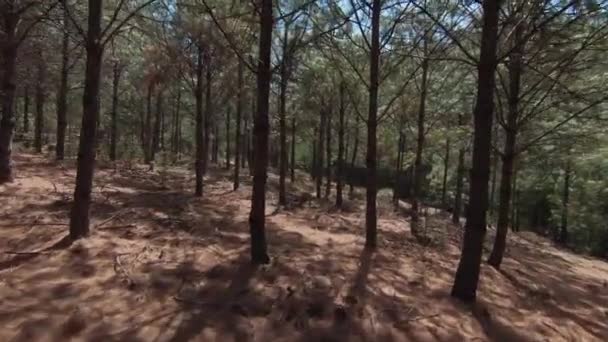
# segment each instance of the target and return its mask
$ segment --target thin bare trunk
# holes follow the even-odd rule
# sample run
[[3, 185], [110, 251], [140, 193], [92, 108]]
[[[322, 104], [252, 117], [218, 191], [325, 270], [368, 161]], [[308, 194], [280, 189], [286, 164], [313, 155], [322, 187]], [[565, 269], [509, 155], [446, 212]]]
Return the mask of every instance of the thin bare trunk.
[[343, 81], [340, 83], [339, 94], [339, 114], [338, 137], [338, 155], [336, 181], [336, 208], [342, 208], [343, 202], [343, 193], [344, 161], [344, 148], [345, 120], [345, 104], [344, 99], [345, 85]]
[[59, 88], [57, 92], [57, 119], [55, 152], [57, 160], [63, 160], [65, 153], [65, 136], [67, 124], [67, 104], [68, 82], [69, 44], [69, 21], [66, 7], [64, 4], [63, 25], [62, 52], [62, 59], [60, 75], [60, 81]]
[[100, 77], [103, 51], [103, 47], [100, 42], [101, 34], [102, 0], [89, 0], [88, 13], [88, 28], [85, 43], [87, 55], [85, 74], [83, 101], [83, 114], [78, 156], [76, 182], [73, 205], [70, 214], [70, 238], [75, 239], [89, 235], [89, 213], [96, 155], [96, 131], [99, 106]]

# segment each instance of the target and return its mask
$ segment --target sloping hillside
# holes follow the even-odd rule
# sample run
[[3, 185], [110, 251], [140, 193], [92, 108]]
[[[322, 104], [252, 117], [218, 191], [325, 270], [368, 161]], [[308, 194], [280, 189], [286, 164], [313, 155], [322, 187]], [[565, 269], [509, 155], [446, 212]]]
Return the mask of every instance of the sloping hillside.
[[[450, 298], [449, 292], [459, 253], [460, 231], [440, 213], [430, 214], [423, 225], [432, 239], [425, 246], [412, 239], [406, 218], [390, 209], [388, 197], [380, 195], [380, 244], [376, 253], [363, 252], [363, 201], [348, 201], [348, 211], [336, 212], [329, 201], [317, 201], [308, 194], [309, 184], [292, 184], [289, 208], [275, 209], [276, 198], [269, 194], [267, 225], [270, 251], [273, 258], [271, 265], [254, 269], [248, 263], [248, 218], [250, 191], [248, 181], [234, 193], [227, 171], [215, 169], [208, 174], [203, 200], [192, 197], [192, 171], [181, 167], [149, 171], [143, 166], [123, 164], [103, 167], [97, 174], [94, 195], [92, 237], [71, 244], [66, 241], [67, 219], [75, 172], [71, 166], [54, 164], [40, 157], [20, 153], [16, 158], [17, 180], [0, 188], [0, 341], [65, 341], [67, 337], [85, 341], [397, 341], [599, 341], [608, 339], [608, 263], [558, 250], [547, 241], [524, 232], [511, 238], [502, 272], [483, 265], [479, 303], [472, 309]], [[273, 190], [277, 180], [271, 177], [269, 188]]]

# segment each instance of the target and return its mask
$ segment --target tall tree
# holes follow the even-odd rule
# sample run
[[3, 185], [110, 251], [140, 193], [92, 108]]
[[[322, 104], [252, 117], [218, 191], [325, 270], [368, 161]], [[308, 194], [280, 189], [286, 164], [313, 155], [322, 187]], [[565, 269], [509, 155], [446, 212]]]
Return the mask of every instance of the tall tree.
[[267, 251], [265, 228], [265, 199], [268, 162], [269, 108], [269, 99], [271, 75], [271, 56], [273, 21], [273, 0], [260, 0], [259, 7], [260, 32], [259, 37], [257, 76], [257, 111], [254, 121], [255, 148], [253, 169], [254, 168], [251, 212], [249, 217], [251, 240], [251, 261], [256, 264], [264, 264], [270, 261]]
[[494, 100], [495, 73], [497, 62], [498, 21], [501, 0], [484, 0], [482, 5], [483, 11], [483, 19], [479, 60], [477, 68], [478, 72], [477, 97], [474, 112], [474, 133], [471, 178], [471, 183], [469, 191], [469, 209], [467, 216], [462, 252], [452, 290], [452, 296], [465, 301], [474, 301], [476, 297], [482, 253], [482, 247], [486, 229], [486, 216], [488, 204], [488, 189], [493, 111], [494, 111]]

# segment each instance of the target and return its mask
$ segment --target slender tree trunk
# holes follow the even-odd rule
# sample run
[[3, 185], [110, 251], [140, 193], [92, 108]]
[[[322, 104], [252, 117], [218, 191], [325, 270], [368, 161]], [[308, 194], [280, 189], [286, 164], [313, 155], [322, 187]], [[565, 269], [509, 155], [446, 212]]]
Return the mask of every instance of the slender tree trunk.
[[249, 218], [251, 239], [251, 261], [256, 264], [265, 264], [270, 261], [267, 251], [265, 232], [265, 198], [268, 160], [269, 110], [269, 99], [271, 75], [271, 52], [273, 21], [273, 0], [260, 0], [260, 22], [259, 53], [257, 73], [257, 112], [254, 123], [255, 145], [255, 155], [251, 213]]
[[500, 0], [484, 0], [483, 5], [483, 20], [479, 61], [478, 66], [478, 84], [476, 104], [474, 114], [474, 137], [472, 161], [471, 184], [469, 191], [469, 211], [467, 215], [462, 252], [451, 294], [458, 299], [469, 302], [475, 301], [480, 269], [483, 242], [486, 230], [486, 218], [488, 203], [488, 189], [493, 112], [494, 108], [493, 98], [497, 60], [496, 54], [498, 37], [498, 17]]
[[517, 125], [519, 109], [520, 84], [522, 68], [522, 57], [523, 47], [520, 43], [523, 27], [520, 23], [515, 29], [514, 48], [512, 55], [510, 56], [509, 69], [510, 80], [509, 91], [509, 104], [508, 115], [505, 130], [506, 138], [502, 161], [502, 168], [500, 190], [500, 200], [498, 213], [497, 230], [493, 248], [490, 256], [488, 260], [489, 264], [499, 270], [501, 264], [506, 246], [506, 240], [508, 231], [510, 206], [511, 207], [513, 166], [516, 155], [516, 143]]
[[325, 170], [326, 176], [326, 181], [325, 198], [328, 199], [331, 193], [331, 188], [332, 158], [331, 150], [332, 144], [331, 138], [332, 132], [332, 125], [331, 121], [332, 117], [332, 111], [331, 108], [328, 112], [326, 124], [327, 124], [326, 131], [326, 137], [327, 141], [326, 144], [327, 166]]
[[444, 161], [444, 171], [442, 185], [442, 207], [445, 208], [447, 207], [447, 184], [449, 168], [450, 148], [450, 139], [448, 138], [447, 137], [446, 142]]
[[324, 156], [325, 131], [326, 127], [326, 120], [327, 116], [326, 112], [326, 108], [322, 108], [320, 115], [320, 120], [318, 140], [318, 146], [316, 150], [316, 169], [315, 173], [316, 181], [316, 196], [319, 200], [321, 198], [321, 194], [323, 178]]
[[70, 238], [75, 239], [88, 235], [89, 229], [89, 215], [95, 163], [96, 143], [96, 130], [99, 107], [100, 76], [103, 51], [103, 47], [100, 42], [101, 34], [102, 0], [89, 0], [88, 13], [88, 28], [85, 42], [87, 57], [85, 75], [83, 101], [83, 114], [78, 156], [76, 182], [73, 205], [70, 214]]
[[179, 135], [181, 123], [180, 119], [181, 95], [181, 86], [178, 85], [176, 101], [175, 108], [175, 113], [173, 139], [173, 146], [172, 146], [174, 154], [179, 157], [180, 149], [180, 137]]
[[44, 60], [43, 61], [42, 57], [38, 63], [38, 80], [36, 84], [35, 104], [36, 108], [35, 125], [35, 130], [34, 145], [36, 153], [41, 153], [43, 144], [42, 137], [44, 122], [44, 108], [46, 97], [44, 88], [45, 84], [44, 79], [45, 81], [46, 68]]
[[203, 194], [203, 179], [205, 164], [205, 149], [203, 121], [204, 121], [203, 112], [203, 84], [202, 86], [203, 78], [202, 74], [203, 68], [203, 49], [199, 44], [198, 48], [196, 72], [195, 100], [196, 104], [195, 131], [195, 142], [196, 146], [195, 169], [196, 182], [195, 187], [195, 196], [200, 198]]
[[4, 32], [4, 40], [0, 46], [0, 73], [2, 77], [0, 80], [0, 89], [2, 117], [0, 120], [0, 184], [13, 181], [12, 156], [12, 143], [15, 125], [14, 108], [15, 88], [15, 73], [18, 42], [15, 36], [16, 26], [19, 20], [18, 16], [9, 12], [0, 14], [2, 17], [1, 27]]
[[[499, 157], [497, 152], [492, 152], [492, 156], [491, 167], [492, 173], [490, 193], [489, 208], [489, 216], [493, 217], [495, 209], [495, 199], [496, 185], [498, 169], [498, 161]], [[493, 137], [495, 141], [495, 145], [498, 146], [498, 134], [497, 130], [498, 124], [494, 124]]]
[[345, 85], [343, 81], [341, 81], [339, 91], [339, 114], [338, 137], [338, 159], [337, 163], [336, 186], [336, 207], [341, 209], [343, 204], [343, 193], [344, 161], [344, 145], [345, 123], [345, 104], [344, 99]]
[[286, 205], [286, 189], [285, 180], [287, 172], [287, 134], [286, 111], [286, 97], [288, 82], [288, 67], [289, 59], [288, 42], [289, 24], [287, 21], [284, 27], [283, 48], [282, 46], [283, 54], [282, 62], [280, 65], [280, 80], [279, 103], [279, 133], [280, 137], [279, 174], [279, 205]]
[[464, 163], [465, 159], [465, 151], [464, 147], [461, 147], [458, 154], [458, 161], [456, 179], [456, 187], [455, 192], [454, 205], [452, 215], [452, 223], [456, 225], [460, 225], [460, 220], [462, 209], [463, 182], [465, 174], [465, 167]]
[[148, 85], [146, 103], [147, 104], [145, 121], [144, 126], [144, 156], [146, 164], [150, 164], [152, 161], [151, 148], [152, 150], [152, 138], [151, 140], [152, 132], [151, 126], [152, 116], [152, 96], [154, 92], [154, 83], [151, 81]]
[[220, 146], [219, 128], [217, 122], [213, 122], [213, 130], [212, 151], [212, 161], [215, 165], [219, 163], [219, 144]]
[[[356, 160], [358, 152], [359, 140], [359, 118], [360, 117], [356, 116], [355, 126], [354, 139], [352, 155], [350, 165], [350, 169], [351, 175], [354, 170], [356, 164]], [[353, 178], [352, 176], [348, 179], [350, 179], [349, 186], [349, 196], [351, 199], [354, 193]]]
[[231, 169], [230, 168], [231, 153], [230, 148], [231, 150], [230, 141], [230, 122], [231, 118], [230, 109], [228, 108], [226, 112], [226, 130], [225, 147], [226, 167], [227, 170]]
[[564, 172], [563, 192], [562, 199], [562, 204], [561, 223], [559, 237], [559, 243], [565, 246], [568, 242], [568, 219], [569, 203], [570, 191], [571, 167], [571, 163], [569, 155]]
[[204, 142], [203, 147], [204, 151], [203, 166], [203, 173], [207, 174], [206, 173], [208, 169], [209, 160], [210, 144], [210, 140], [212, 120], [212, 94], [211, 90], [212, 84], [212, 72], [210, 63], [211, 59], [209, 55], [206, 59], [205, 88], [205, 98], [204, 127]]
[[290, 179], [291, 183], [295, 183], [295, 179], [296, 157], [295, 149], [296, 145], [296, 121], [295, 114], [292, 118], [291, 137], [291, 162]]
[[517, 190], [517, 172], [518, 172], [516, 160], [514, 160], [513, 165], [512, 188], [511, 194], [512, 198], [511, 213], [511, 227], [514, 232], [519, 231], [519, 218], [518, 213], [519, 215], [518, 206], [518, 200], [519, 194]]
[[120, 76], [121, 71], [119, 63], [115, 62], [113, 66], [113, 83], [112, 98], [111, 121], [110, 146], [109, 157], [111, 161], [115, 161], [117, 157], [116, 151], [117, 149], [118, 127], [118, 92]]
[[[418, 234], [416, 222], [419, 220], [419, 203], [422, 193], [422, 180], [423, 176], [422, 167], [422, 157], [425, 139], [425, 119], [426, 109], [427, 87], [427, 83], [429, 64], [428, 58], [425, 57], [422, 62], [422, 70], [421, 91], [418, 115], [417, 128], [417, 141], [414, 168], [414, 178], [412, 202], [412, 218], [413, 224], [411, 225], [413, 234], [416, 235]], [[425, 54], [427, 50], [427, 38], [425, 37], [423, 42]]]
[[403, 125], [400, 121], [399, 128], [398, 140], [397, 153], [397, 159], [395, 167], [395, 178], [393, 188], [393, 205], [395, 210], [399, 208], [399, 190], [398, 190], [401, 177], [401, 173], [403, 161], [403, 155], [402, 151], [405, 145], [405, 137], [403, 131]]
[[68, 82], [69, 47], [69, 20], [65, 4], [64, 3], [63, 26], [62, 51], [62, 58], [59, 88], [57, 92], [57, 115], [56, 142], [55, 151], [57, 160], [63, 160], [65, 153], [65, 136], [67, 124], [67, 104]]
[[377, 211], [376, 207], [377, 185], [377, 123], [378, 101], [379, 75], [380, 41], [380, 37], [379, 28], [380, 24], [381, 0], [373, 0], [371, 10], [372, 15], [371, 27], [370, 72], [369, 101], [369, 106], [367, 124], [367, 155], [366, 159], [367, 173], [366, 206], [365, 227], [366, 225], [366, 238], [365, 247], [369, 249], [375, 249], [377, 244]]
[[30, 102], [29, 89], [29, 84], [25, 84], [24, 97], [24, 101], [23, 116], [24, 114], [23, 121], [23, 127], [24, 133], [28, 133], [29, 131], [29, 106]]
[[160, 150], [161, 132], [161, 125], [163, 109], [163, 90], [159, 87], [157, 98], [154, 128], [152, 140], [152, 144], [150, 152], [151, 157], [151, 161], [154, 161], [156, 153]]
[[315, 128], [314, 127], [313, 134], [313, 138], [311, 148], [311, 153], [312, 157], [311, 164], [311, 179], [316, 182], [318, 169], [317, 164], [317, 146], [318, 148], [317, 139], [318, 135], [317, 130], [319, 129]]
[[239, 59], [238, 63], [237, 78], [237, 95], [236, 118], [235, 141], [235, 151], [234, 174], [234, 178], [233, 189], [236, 190], [239, 188], [240, 180], [239, 181], [240, 173], [240, 169], [241, 149], [242, 151], [241, 143], [241, 117], [244, 104], [243, 81], [243, 62]]

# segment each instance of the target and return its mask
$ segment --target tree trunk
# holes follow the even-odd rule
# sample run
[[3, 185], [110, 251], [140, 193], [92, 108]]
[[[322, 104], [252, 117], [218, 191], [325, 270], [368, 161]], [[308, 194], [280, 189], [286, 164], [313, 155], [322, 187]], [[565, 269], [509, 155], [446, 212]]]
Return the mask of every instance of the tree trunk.
[[213, 122], [213, 130], [212, 151], [212, 161], [215, 165], [219, 163], [219, 144], [220, 146], [219, 128], [217, 122]]
[[257, 112], [254, 122], [255, 146], [253, 186], [251, 211], [249, 219], [251, 239], [251, 261], [255, 264], [265, 264], [270, 261], [267, 251], [265, 232], [265, 200], [268, 158], [269, 112], [269, 99], [271, 75], [271, 52], [273, 21], [273, 0], [260, 0], [260, 22], [259, 53], [257, 73]]
[[204, 151], [203, 166], [203, 173], [206, 174], [208, 169], [210, 146], [211, 123], [212, 107], [212, 95], [211, 91], [212, 83], [212, 72], [210, 62], [211, 58], [208, 54], [206, 57], [207, 64], [206, 62], [205, 87], [205, 101], [204, 124], [204, 140], [203, 147]]
[[444, 161], [444, 171], [442, 185], [442, 207], [445, 208], [447, 207], [447, 184], [449, 168], [450, 148], [450, 141], [449, 136], [446, 140], [445, 154]]
[[508, 115], [505, 130], [505, 147], [503, 152], [500, 191], [500, 200], [498, 212], [497, 231], [492, 251], [488, 261], [489, 264], [499, 270], [501, 264], [506, 246], [506, 241], [509, 223], [509, 212], [510, 212], [513, 169], [514, 160], [516, 156], [516, 143], [517, 125], [519, 109], [520, 84], [522, 68], [522, 57], [523, 47], [520, 43], [523, 27], [520, 23], [515, 29], [513, 54], [510, 56], [509, 67], [509, 72], [510, 80], [509, 84]]
[[344, 152], [345, 116], [345, 104], [344, 99], [345, 85], [343, 81], [340, 83], [339, 94], [339, 114], [338, 137], [338, 158], [337, 162], [336, 187], [336, 207], [341, 209], [343, 204], [343, 193], [344, 161]]
[[161, 126], [163, 107], [163, 91], [160, 87], [157, 94], [157, 98], [154, 128], [152, 139], [152, 144], [150, 152], [151, 157], [151, 161], [154, 161], [156, 153], [160, 150], [161, 132]]
[[478, 79], [477, 96], [474, 114], [474, 135], [471, 178], [471, 185], [469, 191], [469, 197], [470, 201], [465, 228], [463, 248], [451, 294], [458, 299], [469, 302], [475, 301], [480, 269], [483, 242], [486, 230], [486, 216], [488, 204], [488, 188], [493, 112], [494, 108], [493, 97], [495, 82], [495, 71], [497, 63], [496, 51], [497, 47], [498, 17], [500, 0], [484, 0], [483, 5], [483, 21], [478, 69]]
[[331, 138], [332, 133], [331, 129], [332, 125], [331, 123], [332, 115], [332, 107], [328, 111], [327, 119], [326, 124], [327, 124], [326, 131], [326, 137], [327, 141], [326, 142], [327, 168], [325, 170], [326, 175], [326, 180], [325, 199], [329, 198], [331, 191], [331, 178], [332, 166], [331, 164], [332, 160], [331, 149], [332, 145]]
[[399, 197], [398, 190], [399, 184], [401, 177], [401, 172], [403, 161], [403, 154], [402, 152], [404, 148], [405, 144], [405, 136], [403, 132], [403, 125], [400, 121], [399, 128], [397, 152], [397, 159], [395, 167], [395, 178], [393, 188], [393, 199], [392, 197], [393, 205], [395, 210], [399, 208]]
[[175, 108], [175, 114], [173, 131], [172, 148], [174, 153], [179, 159], [180, 149], [180, 131], [181, 123], [180, 119], [181, 95], [181, 86], [178, 85], [176, 101]]
[[311, 148], [311, 153], [312, 157], [311, 164], [311, 173], [310, 171], [311, 178], [314, 182], [317, 178], [317, 170], [318, 172], [317, 163], [317, 149], [318, 145], [317, 142], [318, 132], [317, 134], [318, 128], [314, 128], [313, 132], [313, 136]]
[[291, 183], [295, 183], [295, 179], [296, 157], [295, 149], [296, 145], [296, 121], [295, 114], [292, 118], [291, 140], [291, 165], [290, 179]]
[[145, 121], [144, 126], [144, 135], [143, 133], [144, 141], [144, 155], [145, 163], [149, 165], [152, 161], [152, 157], [151, 153], [152, 145], [151, 133], [152, 107], [152, 96], [154, 92], [154, 83], [150, 82], [148, 85], [146, 103], [147, 104]]
[[321, 194], [323, 178], [324, 155], [325, 151], [324, 147], [325, 139], [326, 119], [327, 115], [326, 112], [326, 108], [322, 108], [320, 115], [320, 121], [318, 137], [318, 145], [316, 151], [316, 169], [315, 173], [316, 185], [316, 196], [319, 200], [321, 198]]
[[36, 109], [35, 124], [35, 128], [34, 145], [36, 153], [41, 153], [43, 144], [42, 137], [44, 122], [44, 107], [46, 98], [44, 86], [45, 86], [44, 79], [45, 81], [46, 68], [45, 63], [43, 58], [40, 58], [40, 61], [38, 61], [38, 71], [36, 87], [35, 102]]
[[2, 77], [0, 81], [1, 86], [0, 90], [2, 117], [0, 121], [0, 184], [13, 181], [12, 158], [12, 143], [15, 125], [14, 108], [15, 88], [15, 73], [18, 42], [15, 36], [16, 27], [19, 18], [13, 13], [3, 13], [2, 23], [3, 23], [4, 39], [3, 43], [0, 47], [0, 73]]
[[24, 95], [24, 99], [23, 116], [24, 114], [23, 121], [23, 127], [24, 133], [28, 133], [29, 131], [29, 106], [30, 102], [29, 89], [29, 84], [25, 85]]
[[120, 76], [121, 71], [119, 63], [115, 62], [113, 66], [113, 81], [112, 98], [111, 119], [110, 146], [109, 157], [111, 161], [115, 161], [117, 156], [116, 151], [117, 147], [118, 129], [118, 92]]
[[195, 192], [195, 197], [201, 197], [203, 194], [203, 179], [205, 163], [204, 132], [203, 124], [204, 119], [203, 114], [203, 84], [202, 86], [203, 79], [202, 75], [203, 65], [203, 49], [199, 44], [198, 49], [196, 71], [195, 102], [196, 102], [195, 133], [195, 142], [196, 146], [195, 157], [195, 173], [196, 177]]
[[236, 190], [239, 188], [240, 167], [241, 149], [242, 151], [241, 143], [241, 117], [244, 104], [243, 81], [243, 62], [239, 59], [238, 63], [237, 78], [237, 93], [236, 116], [235, 143], [235, 151], [234, 174], [233, 189]]
[[76, 182], [73, 205], [70, 214], [70, 238], [75, 239], [88, 235], [89, 229], [89, 215], [95, 163], [96, 123], [98, 117], [99, 105], [100, 76], [103, 51], [103, 47], [100, 42], [101, 34], [102, 0], [89, 0], [88, 13], [88, 30], [85, 42], [87, 57], [85, 73], [83, 101], [83, 113], [78, 156]]
[[57, 92], [57, 115], [56, 142], [55, 151], [57, 160], [63, 160], [65, 153], [65, 138], [67, 123], [67, 104], [68, 82], [69, 47], [69, 20], [65, 4], [64, 3], [62, 48], [62, 58], [59, 88]]
[[[358, 152], [359, 140], [359, 118], [360, 117], [356, 116], [355, 123], [355, 127], [354, 138], [352, 155], [350, 165], [351, 174], [356, 164], [356, 160]], [[351, 199], [354, 193], [353, 178], [353, 177], [350, 177], [349, 190], [349, 196]]]
[[282, 62], [280, 65], [280, 74], [279, 107], [279, 133], [280, 137], [279, 166], [279, 205], [286, 205], [286, 191], [285, 180], [287, 172], [287, 134], [286, 111], [286, 97], [288, 82], [288, 69], [289, 57], [288, 44], [289, 22], [286, 22], [283, 31], [284, 35], [283, 40], [282, 52], [283, 52]]
[[560, 225], [559, 243], [565, 246], [568, 242], [568, 216], [569, 204], [570, 190], [571, 168], [571, 163], [569, 155], [564, 172], [563, 192], [562, 201], [561, 226]]
[[[495, 209], [495, 199], [496, 185], [498, 169], [498, 161], [499, 157], [497, 153], [493, 151], [492, 154], [491, 168], [492, 172], [491, 185], [490, 191], [489, 210], [489, 216], [493, 217]], [[498, 145], [498, 134], [497, 129], [498, 125], [494, 123], [493, 138], [497, 147]]]
[[[454, 201], [454, 205], [452, 213], [452, 223], [456, 225], [460, 225], [460, 220], [462, 209], [463, 180], [465, 172], [465, 167], [464, 163], [465, 159], [465, 151], [464, 147], [461, 147], [458, 154], [458, 161], [456, 179], [456, 185]], [[459, 118], [463, 117], [459, 114]], [[462, 124], [461, 119], [459, 123]]]
[[230, 168], [231, 153], [230, 138], [230, 121], [231, 117], [230, 110], [229, 107], [226, 112], [226, 130], [225, 147], [226, 167], [227, 170], [231, 169]]
[[377, 185], [377, 123], [378, 101], [379, 75], [380, 41], [380, 37], [379, 28], [380, 24], [381, 0], [373, 0], [371, 9], [372, 15], [371, 26], [372, 32], [371, 36], [370, 69], [369, 106], [367, 124], [367, 155], [366, 159], [367, 175], [366, 202], [366, 214], [365, 218], [366, 234], [366, 238], [365, 247], [369, 249], [375, 249], [377, 244], [377, 211], [376, 207]]
[[[422, 155], [424, 147], [425, 137], [425, 119], [426, 109], [427, 83], [429, 64], [429, 60], [425, 57], [422, 62], [422, 71], [421, 90], [419, 107], [417, 125], [417, 141], [414, 168], [414, 178], [412, 202], [412, 232], [415, 236], [419, 233], [417, 230], [417, 224], [415, 224], [419, 218], [419, 202], [421, 194], [422, 180], [423, 175], [422, 168]], [[425, 37], [423, 42], [425, 56], [427, 49], [427, 38]]]

